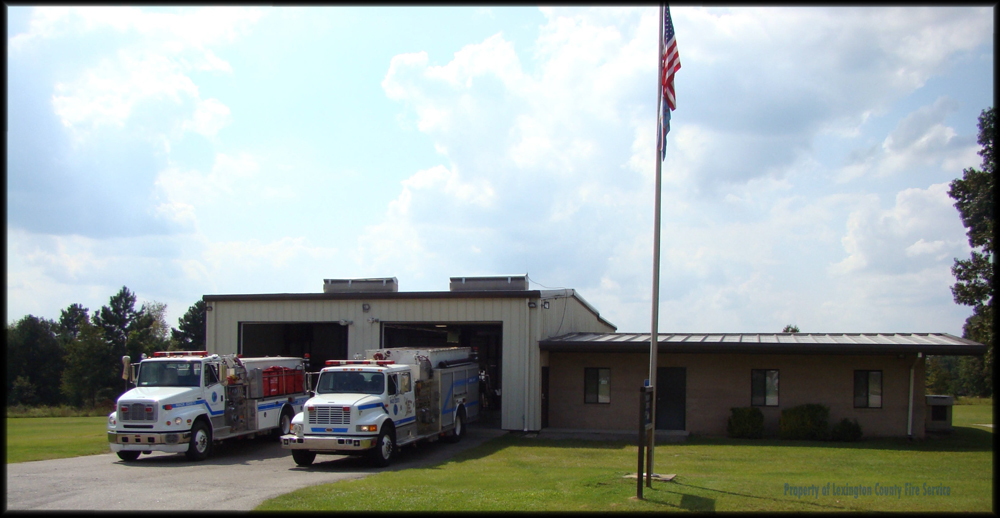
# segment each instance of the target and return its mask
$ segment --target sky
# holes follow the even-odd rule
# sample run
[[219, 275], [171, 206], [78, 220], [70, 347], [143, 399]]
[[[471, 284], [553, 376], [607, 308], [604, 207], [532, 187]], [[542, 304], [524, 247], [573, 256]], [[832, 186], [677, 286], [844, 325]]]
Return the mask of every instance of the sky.
[[[7, 7], [7, 323], [32, 315], [53, 319], [74, 302], [96, 311], [125, 285], [141, 303], [164, 302], [171, 327], [204, 294], [322, 293], [324, 279], [396, 277], [401, 291], [447, 291], [452, 276], [528, 274], [531, 289], [572, 288], [622, 332], [648, 332], [651, 324], [658, 36], [657, 7]], [[994, 100], [993, 7], [675, 7], [671, 9], [681, 63], [662, 179], [659, 331], [664, 332], [778, 332], [791, 323], [804, 332], [944, 332], [960, 336], [971, 309], [953, 302], [951, 265], [971, 251], [948, 188], [966, 167], [981, 168], [976, 121]]]

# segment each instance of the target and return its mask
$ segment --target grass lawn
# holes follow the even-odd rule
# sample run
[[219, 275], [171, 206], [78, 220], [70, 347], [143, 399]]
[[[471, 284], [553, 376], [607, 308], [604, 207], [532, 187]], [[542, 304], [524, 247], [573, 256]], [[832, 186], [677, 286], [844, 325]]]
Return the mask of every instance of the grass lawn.
[[32, 418], [6, 418], [7, 443], [6, 462], [11, 463], [62, 458], [111, 452], [107, 440], [107, 415], [100, 417], [54, 417]]
[[[366, 478], [305, 488], [264, 502], [259, 510], [438, 510], [485, 511], [538, 510], [593, 511], [616, 510], [816, 511], [833, 510], [892, 511], [963, 511], [992, 512], [992, 429], [972, 424], [993, 424], [992, 405], [957, 405], [952, 409], [956, 433], [946, 438], [912, 442], [899, 439], [867, 440], [854, 444], [794, 441], [694, 438], [683, 444], [657, 445], [655, 472], [679, 474], [675, 481], [644, 489], [645, 501], [635, 501], [636, 483], [621, 476], [636, 470], [636, 446], [621, 442], [561, 441], [504, 436], [466, 452], [441, 465], [426, 468], [382, 472]], [[106, 417], [7, 418], [7, 463], [107, 453]], [[855, 496], [828, 495], [797, 497], [790, 491], [795, 487], [824, 486], [871, 488], [872, 494]], [[907, 488], [906, 483], [920, 491], [916, 496], [875, 495], [875, 486]], [[924, 496], [923, 486], [948, 488], [948, 496]]]
[[[868, 440], [853, 444], [795, 441], [692, 438], [687, 443], [658, 445], [656, 449], [656, 473], [678, 473], [674, 482], [654, 482], [652, 488], [644, 488], [644, 501], [635, 500], [636, 480], [621, 478], [636, 469], [637, 447], [623, 442], [556, 441], [507, 435], [472, 449], [443, 464], [427, 468], [384, 472], [365, 478], [305, 488], [264, 502], [256, 510], [499, 511], [833, 511], [992, 511], [992, 431], [964, 426], [949, 438], [912, 442], [901, 439]], [[829, 495], [795, 496], [793, 488], [812, 486], [819, 492], [829, 486]], [[949, 495], [924, 496], [924, 485]], [[876, 495], [876, 486], [885, 488], [902, 494]], [[862, 488], [858, 496], [838, 494], [857, 489]]]
[[952, 420], [953, 426], [969, 426], [983, 424], [993, 424], [993, 407], [984, 405], [956, 405], [952, 407], [953, 411]]

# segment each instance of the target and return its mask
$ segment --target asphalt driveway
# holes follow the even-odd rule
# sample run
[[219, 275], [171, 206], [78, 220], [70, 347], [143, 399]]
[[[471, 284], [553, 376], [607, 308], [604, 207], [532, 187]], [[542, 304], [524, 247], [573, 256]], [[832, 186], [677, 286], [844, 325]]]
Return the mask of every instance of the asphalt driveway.
[[370, 467], [363, 458], [340, 456], [317, 456], [316, 462], [306, 469], [296, 466], [288, 450], [283, 450], [276, 440], [265, 438], [230, 441], [217, 446], [212, 457], [202, 462], [191, 462], [182, 454], [154, 453], [142, 456], [135, 463], [123, 463], [112, 453], [64, 459], [7, 464], [6, 510], [137, 511], [224, 511], [248, 511], [267, 499], [311, 485], [363, 477], [380, 471], [405, 469], [437, 464], [460, 452], [476, 446], [505, 432], [472, 424], [460, 443], [450, 444], [440, 441], [404, 447], [389, 468]]

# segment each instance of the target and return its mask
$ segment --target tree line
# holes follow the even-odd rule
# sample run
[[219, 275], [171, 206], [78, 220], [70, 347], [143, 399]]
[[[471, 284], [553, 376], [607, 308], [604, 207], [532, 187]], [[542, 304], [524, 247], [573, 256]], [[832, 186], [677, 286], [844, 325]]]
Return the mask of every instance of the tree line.
[[67, 404], [78, 407], [94, 407], [101, 403], [114, 400], [126, 389], [121, 358], [128, 354], [135, 362], [144, 354], [167, 350], [203, 350], [205, 346], [205, 303], [200, 299], [178, 320], [178, 328], [171, 328], [165, 321], [166, 304], [148, 301], [136, 309], [136, 296], [125, 286], [109, 299], [109, 303], [90, 315], [89, 309], [75, 303], [62, 310], [58, 321], [29, 315], [6, 325], [7, 343], [7, 405], [54, 406]]

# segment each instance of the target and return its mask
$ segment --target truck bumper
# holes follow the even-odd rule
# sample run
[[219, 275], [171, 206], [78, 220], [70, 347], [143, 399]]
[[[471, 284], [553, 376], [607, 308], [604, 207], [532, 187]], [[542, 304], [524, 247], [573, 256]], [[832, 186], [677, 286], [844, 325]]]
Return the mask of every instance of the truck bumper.
[[184, 432], [153, 433], [117, 432], [108, 431], [107, 435], [110, 448], [113, 452], [126, 451], [158, 451], [180, 453], [188, 450], [191, 435], [190, 431]]
[[297, 449], [333, 453], [342, 452], [347, 453], [364, 451], [373, 448], [377, 441], [377, 436], [306, 436], [300, 437], [290, 434], [281, 436], [281, 444], [283, 449]]

